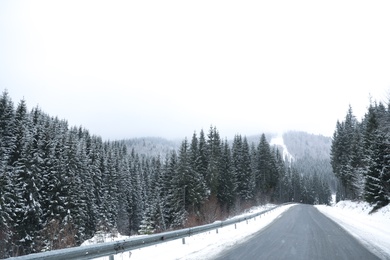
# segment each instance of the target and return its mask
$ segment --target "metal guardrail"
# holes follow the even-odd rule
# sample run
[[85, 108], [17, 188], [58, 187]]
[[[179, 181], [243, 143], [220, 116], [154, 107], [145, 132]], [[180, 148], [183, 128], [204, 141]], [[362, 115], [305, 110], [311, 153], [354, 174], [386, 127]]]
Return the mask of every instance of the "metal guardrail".
[[20, 260], [34, 260], [38, 259], [53, 260], [86, 259], [92, 259], [100, 257], [109, 256], [113, 259], [113, 255], [129, 251], [140, 248], [178, 239], [224, 227], [230, 225], [246, 221], [271, 211], [283, 205], [290, 204], [289, 202], [260, 212], [241, 217], [238, 217], [223, 221], [217, 221], [211, 224], [162, 233], [144, 236], [135, 237], [124, 240], [77, 247], [56, 250], [16, 257], [12, 257], [7, 259]]

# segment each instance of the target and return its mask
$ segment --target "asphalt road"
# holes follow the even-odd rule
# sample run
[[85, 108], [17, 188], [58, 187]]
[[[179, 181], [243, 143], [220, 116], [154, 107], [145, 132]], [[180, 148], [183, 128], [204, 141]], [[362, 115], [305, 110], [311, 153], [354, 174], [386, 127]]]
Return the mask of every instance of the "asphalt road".
[[353, 237], [338, 225], [318, 211], [315, 207], [308, 205], [297, 205], [292, 207], [264, 229], [253, 235], [250, 239], [227, 250], [219, 255], [216, 259], [221, 260], [226, 260], [275, 259], [290, 259], [308, 260], [319, 259], [362, 259], [367, 260], [379, 258], [369, 251]]

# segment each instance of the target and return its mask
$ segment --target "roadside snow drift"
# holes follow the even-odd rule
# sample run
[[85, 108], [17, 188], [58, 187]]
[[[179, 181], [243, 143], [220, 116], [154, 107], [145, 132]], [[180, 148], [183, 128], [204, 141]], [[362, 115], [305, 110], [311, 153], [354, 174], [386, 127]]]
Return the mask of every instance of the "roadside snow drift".
[[320, 205], [315, 206], [323, 213], [341, 226], [350, 233], [375, 254], [382, 259], [390, 259], [390, 205], [379, 210], [373, 214], [369, 214], [373, 207], [368, 203], [364, 202], [341, 201], [332, 207], [328, 206]]
[[[251, 237], [251, 235], [257, 232], [269, 224], [289, 208], [295, 205], [285, 205], [254, 219], [249, 220], [248, 223], [242, 222], [237, 224], [224, 227], [220, 229], [200, 234], [185, 238], [185, 245], [180, 239], [153, 246], [147, 247], [116, 255], [115, 256], [116, 260], [128, 259], [132, 260], [149, 259], [170, 260], [175, 259], [188, 260], [212, 259], [224, 250], [226, 250], [237, 244], [245, 241]], [[369, 214], [373, 207], [367, 203], [361, 202], [342, 201], [333, 206], [317, 205], [317, 209], [333, 220], [350, 233], [375, 254], [382, 259], [390, 259], [390, 205], [381, 209], [377, 213]], [[274, 206], [273, 204], [254, 208], [246, 214], [250, 214], [264, 210]], [[120, 237], [116, 238], [108, 238], [103, 241], [124, 240], [128, 237]], [[98, 242], [93, 239], [84, 243], [85, 245]], [[109, 259], [107, 256], [98, 260]]]
[[[246, 240], [253, 234], [257, 232], [269, 224], [294, 204], [279, 207], [254, 219], [231, 225], [218, 229], [218, 232], [215, 230], [188, 237], [185, 238], [185, 245], [181, 239], [139, 249], [132, 250], [132, 251], [115, 255], [115, 260], [129, 259], [133, 260], [148, 259], [170, 260], [175, 259], [194, 259], [210, 259], [216, 256], [222, 251]], [[245, 214], [239, 216], [243, 216], [266, 210], [275, 206], [268, 204], [268, 205], [253, 208]], [[96, 243], [94, 238], [82, 244], [85, 245]], [[126, 239], [126, 237], [119, 237], [114, 240], [121, 240]], [[109, 257], [97, 258], [103, 260], [109, 259]], [[106, 242], [113, 241], [110, 237]]]

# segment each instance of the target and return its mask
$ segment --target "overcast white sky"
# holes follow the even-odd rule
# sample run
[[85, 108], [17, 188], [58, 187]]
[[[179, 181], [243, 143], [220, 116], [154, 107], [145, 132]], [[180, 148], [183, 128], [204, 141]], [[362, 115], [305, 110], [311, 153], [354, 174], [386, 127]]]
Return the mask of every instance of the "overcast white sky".
[[338, 119], [343, 119], [350, 103], [358, 119], [367, 111], [370, 93], [374, 100], [387, 100], [390, 84], [390, 1], [225, 1], [146, 0], [134, 1], [73, 1], [39, 0], [29, 1], [1, 0], [0, 5], [0, 89], [7, 89], [15, 105], [24, 97], [29, 108], [39, 105], [46, 113], [68, 120], [70, 125], [81, 125], [105, 139], [116, 139], [147, 136], [159, 136], [169, 138], [191, 137], [193, 131], [206, 130], [212, 125], [216, 126], [222, 137], [232, 138], [236, 133], [248, 135], [271, 131], [299, 130], [331, 136]]

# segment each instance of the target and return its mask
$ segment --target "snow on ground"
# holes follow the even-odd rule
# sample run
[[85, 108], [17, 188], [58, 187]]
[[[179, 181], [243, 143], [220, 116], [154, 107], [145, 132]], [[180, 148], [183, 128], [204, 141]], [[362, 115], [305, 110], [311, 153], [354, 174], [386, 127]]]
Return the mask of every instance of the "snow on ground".
[[[278, 208], [255, 219], [248, 220], [248, 224], [243, 222], [237, 224], [237, 229], [232, 225], [218, 229], [218, 233], [214, 230], [185, 238], [185, 245], [180, 239], [115, 255], [115, 260], [129, 259], [133, 260], [148, 259], [170, 260], [175, 259], [187, 259], [191, 260], [204, 259], [211, 259], [223, 251], [250, 238], [252, 234], [256, 233], [277, 218], [290, 207], [294, 205], [287, 205]], [[316, 207], [323, 213], [341, 226], [355, 237], [370, 250], [382, 259], [390, 259], [390, 205], [381, 209], [375, 213], [369, 214], [372, 208], [368, 203], [362, 202], [342, 201], [332, 206], [317, 205]], [[84, 243], [86, 245], [106, 241], [106, 242], [126, 239], [127, 237], [120, 236], [115, 238], [109, 237], [96, 236], [96, 237]], [[268, 205], [257, 207], [250, 210], [247, 215], [273, 207], [275, 205]], [[98, 260], [108, 260], [108, 257], [103, 257]]]
[[375, 213], [369, 214], [373, 207], [364, 202], [340, 201], [336, 205], [332, 206], [317, 205], [316, 207], [323, 213], [341, 226], [350, 233], [375, 254], [382, 259], [390, 259], [390, 205], [379, 210]]
[[287, 159], [288, 162], [290, 162], [294, 160], [294, 158], [289, 152], [286, 145], [284, 144], [284, 140], [282, 135], [280, 134], [277, 136], [272, 138], [270, 142], [271, 147], [273, 145], [274, 145], [282, 147], [283, 153], [283, 159]]
[[[115, 260], [129, 259], [133, 260], [150, 259], [168, 260], [177, 259], [195, 260], [198, 259], [210, 259], [216, 256], [222, 251], [246, 240], [253, 234], [257, 232], [269, 224], [289, 208], [295, 204], [292, 204], [279, 207], [254, 219], [250, 219], [247, 224], [245, 221], [237, 224], [235, 229], [235, 225], [231, 225], [218, 229], [218, 233], [214, 230], [185, 238], [185, 245], [180, 239], [131, 251], [115, 255]], [[276, 205], [269, 205], [252, 208], [249, 212], [239, 216], [247, 215], [266, 210]], [[126, 239], [126, 237], [120, 237], [116, 238], [106, 237], [105, 242]], [[101, 237], [86, 241], [83, 245], [96, 243], [96, 239], [102, 241]], [[110, 259], [107, 257], [97, 258], [103, 260]]]

